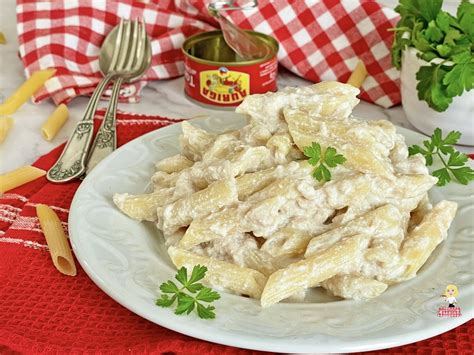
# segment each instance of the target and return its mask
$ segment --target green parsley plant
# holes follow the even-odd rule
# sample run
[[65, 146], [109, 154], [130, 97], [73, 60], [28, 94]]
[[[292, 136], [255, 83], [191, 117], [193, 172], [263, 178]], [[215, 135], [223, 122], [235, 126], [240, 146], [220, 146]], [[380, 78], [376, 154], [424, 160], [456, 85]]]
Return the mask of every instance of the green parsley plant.
[[313, 142], [312, 141], [312, 145], [304, 148], [303, 152], [305, 156], [309, 158], [308, 163], [316, 167], [315, 168], [312, 173], [313, 177], [319, 181], [326, 181], [326, 182], [331, 180], [331, 173], [329, 168], [333, 168], [340, 164], [343, 164], [347, 159], [342, 155], [337, 153], [336, 149], [332, 147], [328, 147], [325, 152], [323, 152], [319, 143]]
[[467, 0], [463, 0], [458, 7], [456, 17], [442, 10], [442, 0], [401, 0], [395, 10], [402, 16], [394, 31], [396, 32], [392, 48], [392, 62], [396, 68], [400, 69], [402, 53], [408, 46], [416, 48], [419, 52], [418, 56], [428, 62], [436, 58], [441, 60], [437, 63], [432, 63], [427, 66], [421, 66], [416, 75], [418, 82], [417, 87], [419, 99], [427, 102], [430, 107], [439, 112], [445, 111], [452, 101], [453, 97], [462, 95], [464, 91], [470, 91], [474, 86], [474, 4]]
[[433, 171], [432, 175], [438, 178], [437, 186], [444, 186], [453, 178], [461, 184], [466, 185], [472, 180], [474, 180], [474, 170], [464, 164], [468, 161], [467, 155], [456, 150], [452, 145], [456, 144], [461, 136], [461, 133], [457, 131], [451, 131], [444, 139], [442, 136], [442, 132], [440, 128], [436, 128], [430, 140], [423, 141], [423, 147], [416, 145], [409, 147], [409, 155], [419, 154], [424, 155], [427, 167], [433, 165], [433, 158], [437, 157], [444, 167], [440, 169]]
[[156, 300], [156, 305], [163, 307], [171, 307], [177, 300], [177, 306], [174, 313], [180, 315], [185, 313], [189, 315], [195, 309], [200, 318], [205, 319], [211, 319], [215, 318], [215, 307], [210, 305], [204, 306], [201, 302], [210, 303], [220, 298], [219, 294], [211, 289], [203, 286], [199, 281], [203, 279], [207, 271], [207, 267], [199, 265], [195, 265], [189, 280], [187, 270], [184, 266], [179, 269], [175, 277], [182, 286], [178, 287], [174, 282], [170, 280], [160, 285], [160, 289], [162, 293], [160, 298]]

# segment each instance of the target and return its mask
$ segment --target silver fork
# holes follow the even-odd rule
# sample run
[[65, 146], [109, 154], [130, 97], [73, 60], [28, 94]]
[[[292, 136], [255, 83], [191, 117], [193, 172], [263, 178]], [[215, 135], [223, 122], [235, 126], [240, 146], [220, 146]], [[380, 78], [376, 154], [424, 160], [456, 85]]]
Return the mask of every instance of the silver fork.
[[120, 88], [123, 82], [130, 82], [136, 80], [144, 75], [150, 64], [151, 60], [151, 52], [149, 40], [146, 32], [145, 25], [136, 20], [132, 23], [126, 24], [125, 33], [131, 28], [131, 46], [126, 58], [121, 61], [116, 72], [116, 77], [111, 94], [110, 101], [100, 128], [97, 134], [87, 161], [86, 175], [103, 159], [116, 149], [117, 142], [116, 133], [116, 112]]
[[99, 58], [99, 66], [102, 72], [106, 74], [104, 78], [95, 89], [89, 101], [82, 119], [77, 124], [59, 158], [52, 167], [48, 170], [47, 177], [48, 181], [60, 183], [69, 181], [82, 175], [85, 170], [85, 162], [93, 133], [93, 118], [99, 101], [103, 91], [116, 74], [115, 71], [119, 59], [123, 57], [128, 43], [123, 36], [124, 32], [125, 22], [121, 21], [106, 37], [101, 47]]

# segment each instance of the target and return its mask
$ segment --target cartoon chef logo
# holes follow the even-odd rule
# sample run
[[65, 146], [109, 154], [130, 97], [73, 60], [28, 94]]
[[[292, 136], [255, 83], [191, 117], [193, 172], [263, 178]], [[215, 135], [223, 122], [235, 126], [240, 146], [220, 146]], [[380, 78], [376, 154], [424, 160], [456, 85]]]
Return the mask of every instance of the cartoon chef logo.
[[209, 70], [200, 72], [201, 95], [212, 101], [220, 103], [232, 103], [241, 101], [249, 92], [249, 75], [246, 73], [230, 70], [226, 67], [220, 67], [216, 70]]
[[446, 304], [446, 305], [438, 308], [438, 317], [461, 317], [461, 310], [458, 306], [458, 302], [456, 298], [459, 294], [458, 289], [456, 285], [451, 284], [446, 286], [444, 294], [441, 296]]

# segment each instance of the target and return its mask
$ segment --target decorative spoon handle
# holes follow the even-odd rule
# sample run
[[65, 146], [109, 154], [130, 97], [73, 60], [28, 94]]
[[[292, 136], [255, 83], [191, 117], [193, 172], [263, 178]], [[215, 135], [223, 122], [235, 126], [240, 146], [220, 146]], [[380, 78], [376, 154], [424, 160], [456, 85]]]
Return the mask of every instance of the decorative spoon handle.
[[85, 170], [85, 161], [88, 154], [93, 133], [93, 119], [98, 103], [103, 92], [107, 85], [113, 77], [113, 75], [107, 75], [95, 89], [90, 99], [83, 117], [77, 124], [66, 145], [61, 155], [54, 165], [49, 170], [47, 174], [47, 179], [52, 182], [60, 183], [69, 181], [82, 175]]
[[116, 149], [117, 144], [116, 127], [116, 112], [120, 88], [123, 82], [123, 77], [118, 77], [114, 83], [108, 107], [98, 132], [96, 136], [89, 155], [86, 168], [86, 175], [103, 159]]

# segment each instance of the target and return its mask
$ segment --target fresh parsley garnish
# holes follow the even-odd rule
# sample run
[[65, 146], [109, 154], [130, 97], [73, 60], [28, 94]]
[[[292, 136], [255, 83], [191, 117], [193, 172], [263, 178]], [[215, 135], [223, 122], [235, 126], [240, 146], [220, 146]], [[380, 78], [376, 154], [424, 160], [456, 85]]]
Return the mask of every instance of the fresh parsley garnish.
[[210, 303], [220, 298], [219, 294], [211, 289], [203, 286], [199, 281], [203, 279], [207, 271], [207, 266], [195, 265], [189, 278], [186, 267], [181, 267], [174, 278], [183, 286], [177, 286], [174, 282], [170, 280], [160, 285], [160, 289], [162, 293], [160, 298], [156, 300], [156, 305], [163, 307], [171, 307], [177, 300], [177, 306], [175, 310], [175, 314], [189, 314], [195, 309], [199, 317], [203, 319], [211, 319], [215, 318], [215, 307], [210, 305], [204, 306], [201, 302]]
[[464, 166], [468, 160], [468, 156], [456, 150], [452, 145], [456, 144], [461, 136], [460, 131], [451, 131], [444, 139], [442, 136], [442, 131], [440, 128], [436, 128], [430, 140], [423, 141], [423, 147], [416, 145], [409, 147], [409, 155], [419, 154], [424, 155], [427, 167], [433, 165], [433, 158], [438, 157], [444, 167], [440, 169], [433, 171], [432, 175], [438, 178], [437, 186], [444, 186], [453, 178], [463, 185], [467, 185], [469, 181], [474, 180], [474, 170], [467, 166]]
[[343, 164], [347, 159], [342, 155], [337, 153], [336, 149], [332, 147], [328, 147], [325, 152], [323, 152], [319, 143], [312, 142], [311, 146], [305, 147], [303, 151], [304, 155], [309, 158], [308, 163], [316, 167], [313, 171], [312, 176], [319, 181], [326, 181], [326, 182], [331, 180], [331, 173], [329, 168], [333, 168], [340, 164]]
[[[392, 63], [400, 70], [401, 64], [402, 51], [408, 46], [414, 47], [420, 51], [419, 56], [427, 62], [440, 57], [441, 61], [437, 64], [432, 63], [427, 66], [421, 66], [415, 77], [419, 80], [417, 87], [419, 99], [427, 102], [430, 107], [437, 111], [441, 112], [446, 110], [455, 96], [460, 96], [465, 91], [471, 90], [474, 86], [474, 4], [467, 0], [463, 0], [458, 7], [456, 17], [442, 10], [442, 0], [401, 0], [395, 10], [402, 16], [395, 29], [396, 32], [392, 48]], [[455, 65], [447, 65], [448, 61]]]

